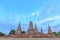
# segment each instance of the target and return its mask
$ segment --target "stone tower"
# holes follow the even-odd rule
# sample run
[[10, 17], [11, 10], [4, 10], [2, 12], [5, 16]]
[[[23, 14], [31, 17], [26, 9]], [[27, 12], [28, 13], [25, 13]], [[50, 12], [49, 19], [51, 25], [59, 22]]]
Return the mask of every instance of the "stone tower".
[[20, 22], [19, 22], [17, 30], [15, 33], [15, 37], [21, 37], [22, 33], [20, 32], [22, 32], [20, 24]]
[[17, 33], [19, 34], [23, 31], [21, 31], [20, 21], [17, 29]]
[[34, 35], [34, 30], [32, 21], [30, 21], [28, 32], [30, 38], [31, 37]]
[[35, 34], [39, 33], [38, 32], [37, 25], [35, 23]]
[[40, 37], [44, 37], [43, 31], [41, 26]]
[[43, 31], [41, 26], [41, 32], [39, 33], [43, 34]]
[[52, 31], [49, 24], [48, 26], [48, 34], [52, 34]]
[[46, 36], [51, 37], [55, 37], [55, 36], [52, 32], [51, 27], [50, 29], [50, 25], [48, 25], [48, 35]]
[[34, 30], [32, 21], [30, 21], [28, 32], [29, 33], [34, 33]]

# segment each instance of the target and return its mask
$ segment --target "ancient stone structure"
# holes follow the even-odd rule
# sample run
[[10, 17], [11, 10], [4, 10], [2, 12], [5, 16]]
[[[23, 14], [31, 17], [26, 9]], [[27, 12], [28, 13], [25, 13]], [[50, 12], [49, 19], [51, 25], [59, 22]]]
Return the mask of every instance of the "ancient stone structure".
[[14, 35], [17, 37], [21, 37], [22, 33], [20, 32], [22, 32], [20, 24], [20, 21], [17, 29], [17, 30]]
[[41, 32], [38, 32], [37, 25], [35, 23], [35, 27], [34, 29], [32, 21], [30, 21], [28, 31], [27, 29], [27, 33], [22, 33], [22, 28], [21, 30], [20, 21], [17, 29], [17, 30], [14, 35], [11, 35], [11, 37], [15, 37], [24, 38], [39, 38], [43, 37], [41, 38], [46, 37], [50, 37], [48, 38], [52, 37], [55, 37], [55, 35], [53, 34], [51, 29], [49, 25], [48, 26], [48, 33], [46, 34], [43, 33], [42, 26], [41, 28]]

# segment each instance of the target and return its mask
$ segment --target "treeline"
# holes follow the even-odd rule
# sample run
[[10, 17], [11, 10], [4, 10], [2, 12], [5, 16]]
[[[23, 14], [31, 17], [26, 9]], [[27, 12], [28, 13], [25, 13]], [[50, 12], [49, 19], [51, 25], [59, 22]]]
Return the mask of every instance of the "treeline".
[[[8, 35], [11, 35], [12, 33], [12, 35], [16, 32], [13, 28], [9, 33]], [[0, 36], [2, 36], [7, 35], [5, 34], [1, 32], [0, 31]], [[25, 33], [25, 31], [22, 31], [22, 33]]]
[[60, 31], [58, 32], [54, 32], [52, 33], [56, 35], [54, 36], [60, 36]]
[[[11, 35], [12, 33], [12, 36], [15, 32], [16, 31], [12, 29], [8, 35]], [[7, 35], [5, 34], [1, 32], [0, 31], [0, 36], [2, 36]]]
[[0, 36], [4, 36], [4, 33], [0, 32]]

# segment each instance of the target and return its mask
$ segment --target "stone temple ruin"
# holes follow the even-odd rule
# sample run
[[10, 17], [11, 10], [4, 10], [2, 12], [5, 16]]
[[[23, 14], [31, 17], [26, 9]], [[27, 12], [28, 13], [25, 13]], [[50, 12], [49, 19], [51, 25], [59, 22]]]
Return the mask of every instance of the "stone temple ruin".
[[22, 33], [22, 31], [20, 23], [20, 21], [18, 27], [15, 33], [13, 34], [15, 35], [4, 36], [6, 37], [10, 37], [23, 38], [47, 38], [45, 37], [50, 38], [55, 37], [55, 35], [53, 34], [51, 29], [49, 25], [48, 26], [48, 33], [46, 34], [44, 34], [41, 27], [41, 32], [38, 32], [37, 25], [35, 23], [35, 28], [33, 28], [33, 24], [32, 21], [30, 21], [28, 31], [27, 29], [27, 33]]

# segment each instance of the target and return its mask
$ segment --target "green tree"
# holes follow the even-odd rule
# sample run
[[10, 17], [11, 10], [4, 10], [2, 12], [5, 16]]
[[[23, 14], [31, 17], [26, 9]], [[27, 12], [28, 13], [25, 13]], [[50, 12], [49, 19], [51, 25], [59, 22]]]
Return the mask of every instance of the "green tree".
[[9, 34], [9, 35], [12, 34], [12, 36], [15, 32], [16, 31], [12, 29]]
[[4, 36], [4, 33], [0, 32], [0, 36]]
[[57, 34], [57, 36], [60, 36], [60, 30]]
[[52, 33], [56, 35], [54, 36], [57, 36], [57, 33], [55, 32]]
[[22, 31], [22, 33], [25, 33], [25, 31]]

